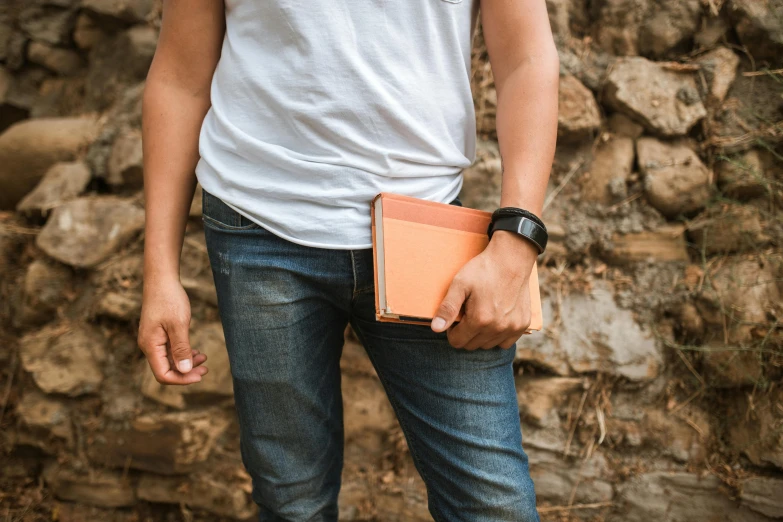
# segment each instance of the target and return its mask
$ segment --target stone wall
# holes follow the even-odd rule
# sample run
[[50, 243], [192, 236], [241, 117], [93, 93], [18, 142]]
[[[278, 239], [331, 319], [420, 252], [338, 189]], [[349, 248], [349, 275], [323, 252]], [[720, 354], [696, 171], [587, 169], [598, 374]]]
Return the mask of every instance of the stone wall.
[[[517, 350], [517, 385], [523, 434], [544, 520], [669, 521], [765, 521], [783, 517], [783, 218], [783, 4], [777, 0], [546, 0], [562, 61], [558, 147], [544, 214], [551, 243], [539, 262], [546, 330], [520, 339]], [[155, 382], [134, 343], [141, 302], [143, 223], [140, 99], [157, 38], [161, 5], [155, 0], [6, 0], [0, 4], [0, 370], [0, 418], [3, 464], [0, 470], [0, 511], [12, 520], [252, 520], [249, 479], [240, 463], [230, 380], [196, 195], [183, 251], [182, 281], [193, 303], [192, 345], [210, 357], [210, 378], [188, 389], [162, 387]], [[429, 521], [424, 490], [391, 409], [362, 347], [349, 330], [342, 362], [347, 442], [341, 520]], [[472, 77], [480, 138], [475, 165], [465, 171], [464, 203], [488, 210], [498, 205], [501, 175], [494, 124], [496, 95], [481, 33], [476, 35]]]

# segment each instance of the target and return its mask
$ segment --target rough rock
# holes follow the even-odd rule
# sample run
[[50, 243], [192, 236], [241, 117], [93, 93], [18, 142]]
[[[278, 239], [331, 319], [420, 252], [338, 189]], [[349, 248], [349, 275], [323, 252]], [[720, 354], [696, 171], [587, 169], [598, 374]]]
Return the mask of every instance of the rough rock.
[[138, 320], [140, 316], [142, 304], [142, 297], [140, 292], [119, 292], [109, 291], [102, 294], [99, 299], [95, 301], [95, 305], [93, 311], [95, 315], [105, 316], [124, 321], [131, 321]]
[[142, 393], [147, 397], [172, 407], [181, 408], [185, 407], [185, 396], [210, 396], [229, 397], [233, 396], [233, 387], [228, 356], [225, 343], [222, 326], [219, 321], [196, 325], [190, 333], [191, 348], [207, 355], [208, 360], [206, 364], [210, 371], [201, 382], [184, 387], [175, 387], [159, 384], [147, 365], [143, 363], [141, 387]]
[[54, 438], [64, 441], [67, 445], [71, 445], [73, 441], [73, 436], [71, 428], [70, 414], [67, 404], [61, 400], [47, 396], [37, 391], [29, 391], [23, 395], [22, 399], [17, 405], [17, 416], [33, 437], [39, 441], [39, 446], [43, 448], [51, 447]]
[[769, 225], [763, 217], [758, 208], [748, 205], [727, 204], [711, 207], [701, 214], [688, 225], [688, 236], [699, 251], [710, 255], [722, 253], [729, 253], [759, 249], [770, 243], [772, 239], [768, 232]]
[[710, 172], [697, 155], [685, 142], [664, 142], [648, 136], [637, 140], [637, 153], [639, 167], [644, 176], [644, 190], [648, 202], [666, 217], [673, 218], [679, 215], [692, 213], [704, 207], [710, 197]]
[[625, 191], [626, 182], [633, 169], [635, 157], [634, 140], [626, 137], [610, 137], [607, 141], [600, 143], [596, 150], [589, 170], [590, 174], [582, 188], [581, 195], [583, 200], [595, 202], [606, 205], [622, 198], [626, 194], [619, 194], [613, 191], [614, 185], [618, 185]]
[[603, 455], [597, 452], [582, 462], [573, 463], [564, 459], [562, 455], [551, 452], [532, 449], [527, 449], [530, 465], [530, 472], [535, 485], [537, 502], [545, 501], [557, 505], [567, 505], [573, 498], [573, 503], [584, 504], [600, 503], [611, 501], [614, 495], [608, 463]]
[[202, 509], [215, 515], [228, 517], [238, 520], [247, 520], [256, 514], [257, 508], [250, 497], [251, 479], [239, 464], [235, 470], [220, 469], [216, 473], [211, 470], [198, 471], [186, 477], [174, 477], [144, 474], [139, 478], [138, 495], [140, 499], [150, 502], [185, 505], [191, 508]]
[[721, 265], [713, 270], [707, 283], [698, 294], [695, 303], [705, 323], [721, 332], [726, 329], [729, 343], [740, 343], [749, 341], [756, 337], [764, 338], [766, 331], [761, 325], [767, 324], [767, 312], [773, 309], [775, 304], [781, 302], [781, 288], [776, 284], [777, 278], [774, 266], [755, 254], [727, 258]]
[[34, 40], [43, 42], [53, 45], [66, 45], [68, 41], [75, 22], [76, 10], [43, 4], [43, 2], [26, 2], [19, 15], [18, 24], [24, 35]]
[[613, 234], [611, 241], [611, 246], [601, 256], [612, 264], [623, 265], [651, 260], [659, 262], [688, 262], [689, 258], [685, 236], [685, 226], [681, 224], [669, 224], [658, 227], [654, 230], [627, 234]]
[[120, 471], [116, 472], [107, 470], [91, 470], [86, 473], [80, 473], [56, 463], [51, 463], [44, 468], [43, 479], [56, 497], [63, 500], [96, 506], [113, 508], [133, 506], [136, 502], [136, 495], [133, 480], [127, 477]]
[[588, 138], [597, 131], [601, 124], [601, 113], [593, 93], [572, 75], [560, 76], [559, 91], [558, 138], [567, 141], [576, 141]]
[[642, 55], [659, 58], [675, 53], [687, 51], [696, 31], [700, 27], [702, 8], [700, 0], [652, 0], [649, 11], [641, 23], [639, 35], [639, 50]]
[[187, 473], [196, 469], [209, 457], [217, 438], [228, 428], [231, 418], [225, 411], [217, 409], [203, 409], [196, 411], [189, 411], [169, 413], [152, 413], [139, 416], [132, 420], [126, 428], [108, 429], [94, 436], [93, 442], [87, 449], [88, 455], [93, 462], [114, 467], [123, 468], [127, 466], [136, 469], [165, 474]]
[[643, 406], [631, 401], [625, 395], [614, 402], [612, 415], [606, 420], [606, 430], [615, 446], [653, 453], [663, 457], [669, 457], [679, 462], [697, 464], [704, 462], [707, 455], [707, 444], [711, 436], [710, 419], [705, 412], [691, 405], [686, 406], [674, 415], [659, 408]]
[[31, 374], [37, 385], [46, 393], [60, 393], [72, 396], [76, 396], [96, 391], [104, 378], [100, 365], [106, 358], [103, 336], [87, 325], [72, 325], [58, 324], [45, 327], [38, 331], [26, 335], [20, 341], [20, 354], [23, 368]]
[[208, 256], [203, 231], [186, 235], [182, 252], [180, 270], [180, 279], [183, 286], [192, 300], [206, 303], [213, 306], [217, 306], [217, 294]]
[[775, 0], [730, 0], [728, 11], [740, 40], [748, 49], [755, 60], [770, 60], [772, 64], [779, 65], [783, 64], [783, 18], [783, 3]]
[[83, 8], [94, 13], [116, 19], [124, 22], [133, 23], [143, 22], [152, 13], [155, 3], [151, 0], [82, 0], [81, 4]]
[[56, 207], [81, 195], [87, 187], [91, 179], [91, 172], [85, 163], [78, 162], [63, 162], [52, 165], [35, 188], [22, 199], [17, 206], [17, 210], [21, 212], [35, 211], [44, 213]]
[[552, 410], [563, 404], [570, 394], [582, 390], [585, 384], [584, 380], [580, 378], [558, 377], [529, 377], [518, 374], [515, 378], [520, 413], [525, 421], [532, 423], [539, 427], [544, 427], [544, 420]]
[[770, 517], [779, 519], [783, 517], [783, 498], [781, 498], [781, 492], [783, 492], [783, 479], [763, 476], [757, 476], [742, 481], [741, 486], [741, 495], [742, 503], [755, 511]]
[[690, 520], [708, 520], [712, 522], [762, 522], [768, 519], [740, 506], [722, 491], [722, 482], [713, 475], [700, 476], [686, 472], [674, 472], [657, 471], [641, 474], [619, 488], [620, 507], [606, 519], [610, 522], [676, 522]]
[[22, 284], [19, 289], [21, 293], [14, 299], [17, 307], [13, 323], [18, 327], [44, 323], [51, 319], [58, 307], [66, 302], [73, 289], [73, 279], [71, 271], [65, 266], [41, 260], [36, 260], [29, 264]]
[[739, 64], [739, 57], [730, 49], [726, 47], [719, 47], [698, 57], [695, 61], [700, 67], [708, 86], [708, 91], [705, 93], [709, 104], [717, 105], [723, 102], [727, 94], [737, 75], [737, 68]]
[[64, 76], [73, 75], [80, 71], [83, 65], [82, 57], [76, 52], [68, 49], [59, 48], [42, 42], [31, 42], [27, 50], [28, 60], [33, 63], [40, 65], [51, 71]]
[[79, 153], [93, 138], [97, 130], [96, 121], [91, 118], [78, 117], [76, 118], [46, 118], [26, 120], [13, 125], [0, 135], [0, 209], [12, 209], [28, 192], [34, 188], [51, 166], [58, 162], [73, 160]]
[[621, 113], [615, 112], [608, 119], [608, 127], [610, 132], [618, 136], [636, 139], [642, 136], [644, 132], [644, 127], [631, 119], [627, 116]]
[[686, 134], [695, 124], [706, 116], [707, 112], [700, 98], [696, 83], [691, 74], [666, 69], [663, 65], [653, 62], [641, 57], [619, 58], [608, 73], [604, 94], [606, 101], [612, 108], [625, 114], [642, 124], [651, 132], [665, 136], [678, 136]]
[[74, 43], [81, 49], [86, 51], [91, 49], [98, 44], [110, 36], [103, 30], [102, 26], [95, 21], [94, 17], [82, 11], [77, 18], [73, 34]]
[[715, 340], [703, 346], [703, 372], [705, 380], [711, 387], [728, 388], [757, 385], [762, 382], [764, 371], [764, 366], [761, 354], [748, 351], [738, 346], [725, 345], [722, 341]]
[[102, 262], [122, 247], [144, 227], [144, 211], [129, 200], [108, 196], [106, 197], [89, 197], [76, 199], [57, 207], [36, 239], [36, 245], [53, 258], [79, 268], [90, 268]]
[[136, 130], [130, 130], [121, 134], [116, 138], [112, 147], [107, 167], [108, 176], [106, 181], [111, 185], [136, 190], [140, 189], [143, 185], [143, 164], [141, 132]]
[[612, 54], [624, 56], [630, 56], [639, 54], [638, 39], [641, 25], [647, 13], [650, 4], [650, 0], [599, 0], [592, 3], [594, 36], [599, 47]]
[[622, 376], [632, 381], [644, 381], [654, 378], [661, 371], [663, 360], [653, 335], [637, 323], [631, 311], [619, 308], [615, 303], [612, 290], [608, 283], [596, 281], [590, 294], [573, 293], [563, 297], [560, 312], [561, 321], [555, 334], [560, 338], [547, 341], [526, 342], [525, 336], [518, 342], [517, 359], [541, 365], [560, 375], [575, 373], [602, 372]]
[[718, 185], [723, 193], [731, 197], [746, 200], [763, 196], [771, 191], [776, 177], [783, 180], [783, 167], [776, 166], [776, 159], [771, 152], [761, 149], [752, 149], [743, 153], [723, 159], [717, 162], [715, 170]]
[[780, 429], [783, 424], [783, 412], [780, 407], [783, 402], [783, 388], [777, 387], [763, 394], [748, 395], [739, 394], [732, 397], [732, 402], [726, 414], [725, 424], [728, 428], [729, 440], [731, 449], [748, 457], [751, 462], [758, 466], [773, 466], [783, 470], [783, 430]]
[[500, 153], [496, 142], [488, 141], [479, 141], [476, 146], [476, 159], [470, 167], [463, 170], [463, 186], [459, 197], [464, 206], [489, 211], [499, 208], [501, 189], [502, 175]]
[[93, 47], [89, 55], [90, 65], [86, 78], [86, 102], [89, 107], [101, 110], [105, 109], [114, 102], [127, 87], [145, 79], [157, 45], [157, 31], [151, 27], [139, 25], [117, 34]]

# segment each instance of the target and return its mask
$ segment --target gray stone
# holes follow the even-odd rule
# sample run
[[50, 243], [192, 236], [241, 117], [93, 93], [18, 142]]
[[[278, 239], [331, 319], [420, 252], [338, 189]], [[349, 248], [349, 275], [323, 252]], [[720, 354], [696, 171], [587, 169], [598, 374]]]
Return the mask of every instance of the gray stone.
[[152, 13], [155, 5], [153, 0], [82, 0], [81, 4], [83, 8], [91, 12], [116, 19], [124, 22], [133, 23], [144, 22]]
[[17, 307], [14, 322], [16, 326], [21, 327], [47, 322], [55, 313], [58, 307], [67, 302], [69, 294], [73, 289], [73, 280], [71, 270], [62, 265], [48, 262], [44, 260], [35, 260], [27, 266], [23, 284], [19, 287], [20, 293], [17, 298]]
[[91, 49], [89, 58], [90, 64], [86, 78], [86, 102], [90, 108], [104, 110], [117, 100], [126, 88], [145, 79], [153, 58], [157, 44], [158, 33], [154, 28], [144, 25], [138, 25], [117, 34]]
[[35, 188], [22, 199], [17, 206], [17, 210], [21, 212], [28, 212], [33, 211], [45, 213], [54, 208], [81, 195], [87, 187], [91, 179], [91, 173], [86, 164], [77, 161], [57, 163], [50, 168]]
[[751, 398], [750, 394], [738, 394], [732, 397], [729, 407], [726, 413], [725, 424], [728, 428], [730, 449], [743, 454], [756, 466], [773, 466], [779, 469], [783, 469], [783, 432], [780, 428], [783, 424], [783, 413], [780, 406], [783, 402], [783, 388], [779, 387], [768, 392], [757, 394]]
[[731, 253], [745, 251], [755, 251], [769, 244], [773, 240], [768, 230], [770, 226], [762, 213], [757, 207], [746, 205], [728, 203], [720, 206], [712, 206], [693, 220], [688, 226], [688, 235], [698, 250], [709, 255]]
[[599, 47], [612, 54], [624, 56], [630, 56], [639, 54], [638, 40], [641, 26], [648, 12], [650, 0], [598, 0], [592, 3], [593, 17], [594, 21], [592, 25], [595, 40]]
[[23, 8], [18, 19], [19, 26], [26, 35], [33, 40], [44, 42], [53, 45], [67, 45], [75, 22], [76, 14], [75, 10], [59, 7], [42, 5], [34, 3], [30, 3]]
[[561, 321], [553, 334], [554, 339], [542, 339], [537, 342], [527, 342], [525, 336], [518, 342], [517, 359], [544, 366], [561, 375], [576, 373], [603, 372], [624, 377], [632, 381], [645, 381], [655, 378], [662, 369], [663, 360], [653, 334], [639, 325], [630, 310], [622, 309], [616, 305], [611, 288], [607, 282], [596, 281], [590, 295], [573, 293], [563, 297], [560, 312]]
[[582, 189], [582, 199], [586, 201], [595, 202], [607, 205], [618, 199], [613, 193], [612, 185], [614, 181], [624, 186], [632, 171], [635, 159], [634, 140], [626, 137], [611, 137], [606, 141], [600, 143], [595, 151], [589, 171], [589, 177], [586, 177]]
[[56, 497], [63, 500], [95, 506], [111, 508], [128, 507], [136, 503], [135, 485], [133, 480], [120, 471], [100, 470], [92, 470], [79, 472], [56, 463], [51, 463], [44, 468], [43, 479]]
[[783, 2], [772, 0], [730, 0], [728, 11], [740, 40], [748, 49], [755, 60], [770, 60], [772, 64], [783, 65], [783, 11]]
[[618, 508], [607, 518], [608, 522], [680, 522], [702, 520], [713, 522], [762, 522], [769, 519], [741, 506], [722, 492], [722, 482], [714, 475], [699, 476], [689, 472], [667, 472], [657, 471], [642, 474], [620, 486], [618, 491], [620, 500]]
[[681, 214], [690, 214], [704, 207], [710, 196], [710, 172], [693, 150], [685, 142], [664, 142], [648, 136], [637, 140], [637, 154], [639, 167], [644, 176], [644, 190], [648, 202], [666, 217], [673, 218]]
[[13, 125], [0, 135], [0, 209], [13, 209], [22, 198], [35, 187], [53, 164], [60, 162], [74, 160], [81, 151], [94, 137], [97, 132], [97, 123], [93, 118], [46, 118], [25, 120]]
[[87, 449], [88, 456], [94, 462], [113, 467], [123, 468], [127, 466], [136, 469], [169, 475], [191, 472], [198, 468], [200, 464], [207, 460], [215, 445], [216, 441], [224, 432], [231, 422], [231, 417], [225, 411], [218, 409], [201, 409], [197, 411], [188, 411], [169, 413], [153, 413], [141, 415], [130, 421], [128, 426], [117, 429], [109, 428], [93, 436], [93, 442]]
[[715, 170], [718, 185], [723, 193], [734, 198], [746, 200], [762, 196], [772, 191], [776, 178], [783, 179], [783, 166], [776, 166], [776, 159], [771, 152], [761, 149], [752, 149], [738, 155], [724, 158], [717, 162]]
[[701, 20], [702, 6], [700, 0], [653, 0], [648, 11], [641, 24], [639, 35], [639, 50], [641, 54], [656, 58], [660, 58], [676, 52], [684, 52], [690, 50], [689, 45], [700, 25]]
[[143, 154], [141, 132], [134, 130], [128, 130], [117, 137], [113, 143], [107, 166], [108, 175], [107, 182], [111, 185], [136, 190], [140, 189], [143, 185]]
[[739, 57], [730, 49], [726, 47], [718, 47], [698, 57], [695, 61], [700, 67], [708, 86], [708, 90], [705, 94], [709, 103], [713, 105], [717, 105], [723, 102], [727, 94], [737, 75], [737, 68], [739, 64]]
[[257, 507], [250, 497], [251, 479], [238, 463], [235, 470], [220, 469], [217, 473], [212, 470], [204, 470], [193, 473], [186, 477], [171, 477], [148, 474], [142, 475], [139, 480], [138, 495], [140, 499], [151, 502], [181, 505], [203, 510], [222, 517], [229, 517], [236, 520], [247, 520], [257, 514]]
[[605, 90], [606, 102], [616, 110], [622, 112], [641, 123], [650, 131], [665, 136], [677, 136], [686, 134], [695, 124], [706, 116], [707, 112], [699, 97], [696, 82], [690, 73], [669, 70], [662, 65], [640, 57], [617, 59], [608, 75]]
[[31, 42], [27, 49], [28, 59], [31, 62], [42, 66], [51, 71], [64, 76], [74, 75], [81, 70], [83, 63], [81, 56], [74, 51], [68, 49], [60, 48], [41, 42]]
[[500, 202], [502, 175], [500, 154], [497, 143], [493, 141], [478, 141], [476, 148], [476, 159], [470, 167], [463, 170], [463, 186], [459, 197], [465, 206], [488, 211], [499, 208]]
[[533, 449], [527, 451], [529, 459], [531, 477], [535, 484], [537, 502], [545, 501], [558, 505], [568, 505], [570, 501], [579, 504], [605, 503], [612, 500], [614, 495], [608, 463], [603, 455], [597, 452], [583, 462], [579, 461], [573, 462], [556, 453]]
[[742, 503], [752, 509], [769, 517], [780, 519], [783, 518], [783, 499], [780, 494], [783, 493], [783, 479], [763, 476], [757, 476], [742, 481], [740, 485]]
[[73, 437], [70, 419], [70, 412], [65, 402], [55, 398], [47, 396], [37, 391], [30, 391], [24, 394], [17, 406], [16, 414], [26, 428], [30, 431], [32, 435], [41, 434], [38, 445], [44, 449], [51, 446], [53, 439], [60, 439], [70, 445], [73, 441]]
[[74, 396], [97, 391], [104, 378], [101, 367], [106, 357], [103, 336], [92, 328], [85, 325], [56, 324], [45, 327], [38, 331], [25, 335], [20, 341], [20, 354], [23, 368], [30, 373], [38, 386], [46, 393], [59, 393]]
[[37, 238], [36, 243], [45, 253], [62, 262], [81, 268], [93, 267], [107, 259], [122, 247], [144, 227], [144, 211], [129, 200], [107, 196], [105, 197], [90, 197], [75, 199], [56, 208]]
[[558, 138], [568, 141], [576, 141], [590, 138], [599, 128], [601, 124], [601, 116], [599, 107], [592, 92], [586, 87], [573, 75], [560, 76], [559, 91]]

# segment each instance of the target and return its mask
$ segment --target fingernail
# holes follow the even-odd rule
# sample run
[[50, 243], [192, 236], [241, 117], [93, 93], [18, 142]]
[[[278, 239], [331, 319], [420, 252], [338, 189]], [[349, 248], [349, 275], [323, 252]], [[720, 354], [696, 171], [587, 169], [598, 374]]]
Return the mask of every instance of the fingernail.
[[190, 359], [186, 359], [178, 362], [178, 368], [181, 373], [185, 373], [189, 372], [192, 368], [192, 363]]
[[439, 331], [444, 329], [446, 325], [446, 320], [440, 317], [437, 317], [433, 319], [432, 324], [432, 328], [435, 330]]

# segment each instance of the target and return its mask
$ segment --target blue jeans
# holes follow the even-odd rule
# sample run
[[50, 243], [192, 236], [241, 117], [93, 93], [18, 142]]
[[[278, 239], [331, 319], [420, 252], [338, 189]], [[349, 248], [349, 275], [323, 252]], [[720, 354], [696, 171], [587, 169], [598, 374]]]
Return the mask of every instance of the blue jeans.
[[534, 490], [522, 441], [512, 366], [515, 349], [459, 350], [450, 346], [444, 333], [435, 333], [427, 326], [382, 323], [375, 320], [372, 250], [313, 249], [284, 240], [232, 210], [216, 196], [203, 192], [205, 234], [231, 366], [239, 424], [243, 462], [253, 479], [253, 498], [260, 507], [260, 521], [320, 522], [337, 520], [337, 502], [343, 462], [343, 429], [340, 366], [344, 329], [349, 322], [363, 344], [386, 391], [407, 440], [415, 465], [427, 486], [430, 513], [437, 522], [521, 522], [538, 521]]

